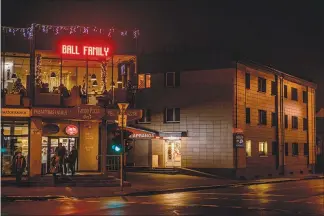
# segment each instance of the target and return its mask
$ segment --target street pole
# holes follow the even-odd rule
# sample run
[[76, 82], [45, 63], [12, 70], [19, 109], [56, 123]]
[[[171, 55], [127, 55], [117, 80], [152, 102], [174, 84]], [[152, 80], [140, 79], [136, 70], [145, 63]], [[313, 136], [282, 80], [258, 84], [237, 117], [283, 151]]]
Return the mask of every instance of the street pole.
[[[124, 150], [122, 149], [121, 155], [120, 158], [120, 183], [121, 191], [123, 191], [123, 154]], [[122, 118], [121, 133], [121, 142], [122, 148], [125, 148], [124, 147], [124, 141], [123, 132], [124, 118], [123, 120], [124, 116], [124, 110], [121, 110], [122, 114], [121, 112]]]

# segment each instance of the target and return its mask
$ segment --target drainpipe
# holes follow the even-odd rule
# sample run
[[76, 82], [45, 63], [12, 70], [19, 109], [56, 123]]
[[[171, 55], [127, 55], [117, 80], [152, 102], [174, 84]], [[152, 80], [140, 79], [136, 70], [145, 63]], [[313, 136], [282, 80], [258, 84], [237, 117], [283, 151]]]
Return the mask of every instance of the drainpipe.
[[[237, 64], [238, 66], [238, 61], [236, 61], [236, 69], [235, 73], [236, 77], [236, 82], [235, 80], [236, 84], [235, 89], [236, 87], [235, 98], [236, 102], [234, 103], [236, 103], [235, 108], [235, 128], [239, 127], [238, 126], [238, 121], [237, 117], [238, 109], [238, 86], [237, 88], [238, 82], [238, 76], [237, 71], [238, 69]], [[236, 146], [234, 147], [235, 149], [235, 168], [237, 172], [238, 166], [238, 150]]]
[[[308, 108], [309, 104], [308, 99], [308, 95], [309, 89], [307, 85], [306, 90], [307, 97], [306, 106], [306, 110], [307, 126], [307, 132], [306, 130], [307, 135], [307, 139], [308, 149], [309, 147], [309, 131], [308, 122], [310, 118], [309, 117], [309, 106]], [[307, 160], [307, 168], [309, 168], [309, 155], [308, 153]], [[310, 154], [310, 151], [309, 152]]]
[[[279, 165], [279, 138], [280, 140], [279, 133], [279, 106], [278, 101], [279, 103], [278, 89], [278, 85], [280, 89], [281, 90], [281, 85], [278, 84], [278, 75], [275, 75], [275, 84], [276, 88], [275, 103], [276, 122], [275, 124], [276, 138], [277, 145], [276, 160], [276, 168], [278, 171]], [[281, 91], [280, 92], [281, 95]]]
[[280, 121], [281, 133], [282, 157], [282, 172], [284, 175], [285, 171], [285, 130], [284, 113], [284, 85], [283, 78], [284, 77], [280, 76]]

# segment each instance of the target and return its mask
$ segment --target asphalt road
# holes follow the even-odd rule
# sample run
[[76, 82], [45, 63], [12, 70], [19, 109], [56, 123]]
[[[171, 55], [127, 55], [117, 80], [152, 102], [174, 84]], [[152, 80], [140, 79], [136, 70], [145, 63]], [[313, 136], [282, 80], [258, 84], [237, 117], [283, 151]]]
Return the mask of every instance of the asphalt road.
[[270, 184], [266, 184], [232, 188], [227, 188], [211, 190], [205, 190], [190, 192], [186, 192], [148, 196], [139, 196], [117, 197], [94, 199], [67, 199], [47, 201], [18, 201], [7, 203], [2, 203], [2, 215], [227, 215], [292, 215], [324, 215], [324, 180], [309, 180], [304, 181]]

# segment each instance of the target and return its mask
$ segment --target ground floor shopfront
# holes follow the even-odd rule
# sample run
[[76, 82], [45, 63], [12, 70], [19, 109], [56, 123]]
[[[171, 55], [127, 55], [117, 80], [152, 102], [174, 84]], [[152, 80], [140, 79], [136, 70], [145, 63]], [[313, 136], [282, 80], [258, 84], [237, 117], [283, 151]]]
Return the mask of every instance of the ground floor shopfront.
[[[98, 156], [101, 154], [102, 137], [105, 130], [100, 131], [102, 120], [105, 116], [107, 121], [114, 121], [118, 114], [118, 110], [107, 110], [106, 114], [104, 109], [97, 106], [92, 106], [81, 106], [73, 108], [40, 108], [40, 107], [29, 109], [3, 108], [1, 111], [2, 140], [1, 141], [2, 146], [1, 150], [2, 162], [2, 175], [12, 175], [11, 166], [12, 160], [18, 150], [20, 150], [27, 160], [27, 168], [25, 174], [31, 176], [43, 175], [50, 172], [50, 160], [53, 156], [58, 145], [60, 142], [67, 150], [67, 154], [71, 151], [73, 146], [77, 148], [78, 156], [76, 164], [77, 171], [99, 171], [100, 167], [100, 161]], [[130, 120], [141, 117], [141, 111], [137, 110], [129, 110], [131, 115]], [[107, 141], [103, 144], [107, 145]]]
[[126, 129], [134, 133], [131, 137], [134, 140], [131, 144], [133, 148], [129, 152], [127, 155], [127, 165], [130, 166], [139, 167], [162, 168], [166, 168], [181, 167], [181, 146], [182, 132], [156, 132], [139, 129], [129, 127]]

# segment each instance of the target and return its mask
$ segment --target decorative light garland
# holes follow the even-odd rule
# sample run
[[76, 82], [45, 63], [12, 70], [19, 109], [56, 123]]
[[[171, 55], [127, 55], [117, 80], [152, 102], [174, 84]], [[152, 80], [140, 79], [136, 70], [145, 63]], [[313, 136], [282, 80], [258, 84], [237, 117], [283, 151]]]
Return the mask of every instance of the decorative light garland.
[[42, 87], [41, 74], [41, 68], [42, 58], [40, 54], [37, 54], [36, 57], [36, 72], [35, 76], [36, 80], [36, 86], [41, 87]]
[[106, 87], [107, 68], [107, 61], [103, 61], [101, 64], [101, 78], [102, 90], [101, 90], [103, 94], [105, 92], [107, 88]]
[[20, 28], [4, 26], [1, 27], [2, 31], [6, 33], [10, 33], [14, 35], [16, 35], [16, 33], [20, 33], [25, 37], [29, 39], [33, 38], [34, 31], [42, 31], [40, 32], [48, 34], [46, 33], [52, 32], [56, 35], [60, 34], [62, 32], [68, 32], [70, 35], [79, 33], [84, 34], [89, 34], [89, 32], [95, 33], [97, 34], [106, 35], [107, 37], [111, 37], [116, 33], [122, 36], [132, 35], [135, 39], [139, 37], [140, 33], [138, 29], [130, 30], [120, 30], [113, 28], [108, 29], [99, 28], [94, 26], [94, 27], [76, 25], [70, 26], [60, 26], [52, 25], [36, 24], [32, 23], [30, 27], [26, 28]]

